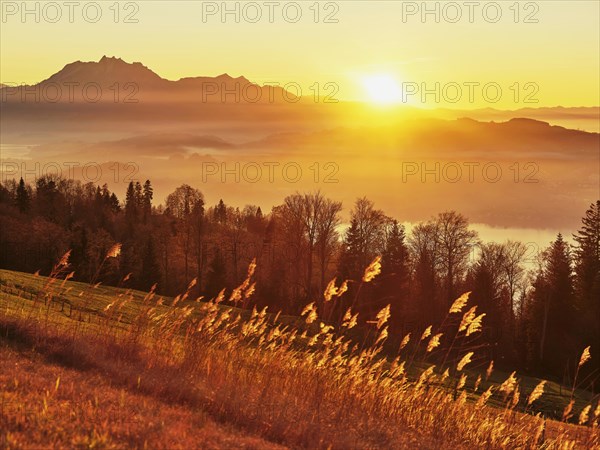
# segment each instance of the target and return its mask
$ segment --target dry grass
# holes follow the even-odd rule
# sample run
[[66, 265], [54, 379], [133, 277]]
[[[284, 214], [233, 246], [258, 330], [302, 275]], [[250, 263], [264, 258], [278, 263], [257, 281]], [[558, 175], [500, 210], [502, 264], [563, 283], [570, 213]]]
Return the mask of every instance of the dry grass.
[[[207, 303], [190, 302], [189, 290], [166, 307], [152, 293], [136, 300], [125, 295], [114, 299], [97, 314], [88, 313], [89, 321], [77, 314], [66, 315], [55, 301], [53, 308], [36, 299], [26, 302], [27, 307], [13, 307], [18, 299], [4, 294], [5, 304], [0, 304], [0, 323], [3, 342], [34, 355], [16, 369], [10, 361], [20, 362], [14, 350], [4, 348], [3, 355], [2, 395], [12, 395], [12, 404], [25, 404], [28, 394], [53, 406], [47, 419], [40, 415], [43, 426], [31, 427], [18, 420], [19, 411], [3, 410], [1, 422], [6, 424], [5, 440], [10, 447], [44, 445], [69, 446], [81, 438], [84, 446], [121, 446], [142, 448], [255, 446], [267, 448], [267, 441], [298, 448], [600, 448], [597, 405], [587, 408], [586, 427], [556, 422], [519, 412], [544, 396], [543, 385], [535, 392], [524, 392], [515, 373], [498, 386], [468, 380], [467, 367], [474, 353], [467, 352], [443, 370], [432, 365], [407, 373], [408, 363], [415, 359], [405, 348], [390, 361], [384, 351], [390, 310], [384, 308], [371, 323], [375, 336], [371, 344], [357, 345], [347, 336], [357, 320], [350, 310], [339, 328], [320, 322], [316, 304], [306, 306], [302, 322], [285, 325], [278, 316], [269, 316], [266, 310], [247, 312], [219, 305], [225, 295]], [[462, 297], [450, 312], [460, 325], [455, 338], [480, 332], [483, 316], [472, 309], [462, 314], [467, 301]], [[247, 280], [230, 295], [231, 302], [247, 305], [254, 289], [252, 265]], [[142, 416], [142, 423], [127, 426], [111, 420], [112, 401], [119, 403], [126, 424]], [[438, 334], [429, 329], [421, 336], [425, 348], [437, 347]], [[72, 423], [58, 412], [65, 402], [82, 417]], [[135, 414], [140, 405], [156, 411], [155, 417], [165, 426], [159, 429], [147, 414]], [[363, 282], [369, 282], [378, 273], [377, 260], [366, 271]], [[32, 383], [31, 389], [9, 388], [13, 379], [20, 383]], [[226, 423], [232, 433], [228, 442], [222, 427]], [[81, 304], [91, 311], [89, 299], [79, 297]], [[97, 397], [107, 402], [102, 409], [92, 400]], [[119, 310], [131, 306], [125, 322]], [[78, 373], [49, 363], [86, 370]], [[40, 368], [40, 376], [31, 374], [26, 368]], [[197, 421], [211, 424], [204, 427], [189, 426]], [[91, 419], [95, 409], [104, 420]], [[45, 283], [47, 292], [56, 282]], [[489, 407], [492, 400], [502, 407]]]
[[268, 449], [280, 447], [262, 439], [248, 435], [230, 426], [215, 422], [204, 411], [188, 408], [177, 404], [171, 405], [131, 389], [115, 386], [100, 373], [78, 370], [51, 363], [33, 351], [19, 352], [2, 345], [0, 352], [2, 370], [0, 374], [0, 430], [0, 448], [154, 448], [187, 449], [200, 447], [208, 449], [229, 448]]

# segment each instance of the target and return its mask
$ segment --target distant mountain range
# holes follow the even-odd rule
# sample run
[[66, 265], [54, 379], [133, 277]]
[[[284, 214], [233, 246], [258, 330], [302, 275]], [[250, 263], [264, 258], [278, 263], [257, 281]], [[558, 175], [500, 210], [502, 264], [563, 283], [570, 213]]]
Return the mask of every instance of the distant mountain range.
[[[97, 61], [86, 62], [78, 61], [67, 64], [59, 71], [41, 82], [31, 85], [23, 85], [19, 83], [0, 83], [2, 94], [0, 100], [4, 103], [69, 103], [81, 101], [92, 103], [102, 102], [115, 103], [137, 103], [141, 101], [149, 101], [199, 103], [294, 103], [308, 100], [314, 101], [312, 96], [302, 99], [278, 86], [261, 85], [252, 82], [243, 76], [232, 77], [226, 73], [215, 77], [206, 76], [186, 77], [174, 81], [163, 78], [140, 62], [129, 63], [117, 57], [104, 56]], [[501, 110], [490, 108], [471, 110], [459, 110], [445, 109], [427, 110], [430, 116], [441, 117], [457, 117], [461, 115], [488, 120], [510, 117], [552, 118], [565, 117], [574, 119], [595, 117], [600, 119], [600, 107], [559, 107], [525, 108], [510, 110]], [[404, 105], [400, 109], [411, 112], [419, 109]], [[103, 91], [96, 102], [97, 93], [94, 86], [100, 86]], [[61, 96], [57, 91], [57, 86], [63, 91]], [[346, 105], [351, 102], [341, 102]], [[116, 102], [117, 90], [119, 95]]]
[[[34, 85], [2, 84], [2, 103], [67, 103], [78, 102], [137, 103], [143, 101], [176, 101], [214, 103], [257, 103], [291, 101], [297, 101], [297, 96], [277, 86], [261, 86], [251, 82], [243, 76], [235, 78], [225, 73], [215, 77], [188, 77], [173, 81], [163, 78], [139, 62], [128, 63], [119, 58], [103, 56], [98, 62], [86, 62], [78, 61], [68, 64], [62, 69], [48, 78]], [[98, 87], [102, 92], [98, 94]]]
[[[279, 87], [261, 86], [242, 76], [235, 78], [225, 74], [214, 77], [188, 77], [173, 81], [163, 78], [141, 63], [128, 63], [119, 58], [103, 56], [98, 62], [75, 62], [68, 64], [55, 74], [35, 85], [1, 88], [2, 108], [1, 132], [13, 144], [47, 143], [60, 137], [68, 140], [78, 133], [88, 133], [84, 140], [101, 141], [119, 139], [159, 132], [220, 136], [234, 147], [300, 148], [330, 142], [332, 146], [356, 147], [358, 141], [368, 147], [377, 142], [387, 145], [437, 152], [500, 147], [525, 150], [568, 151], [571, 156], [582, 148], [593, 148], [599, 136], [571, 129], [576, 128], [591, 129], [576, 125], [600, 121], [600, 108], [530, 108], [504, 112], [490, 108], [469, 111], [444, 109], [424, 110], [408, 106], [376, 111], [368, 105], [353, 102], [321, 103], [311, 97], [300, 99]], [[248, 101], [258, 95], [261, 102]], [[170, 147], [176, 147], [177, 142], [169, 142]]]
[[[600, 108], [530, 108], [507, 112], [488, 108], [476, 110], [422, 109], [404, 105], [382, 108], [356, 102], [324, 103], [313, 98], [297, 98], [280, 87], [261, 86], [243, 77], [220, 76], [183, 78], [175, 81], [165, 79], [140, 63], [128, 63], [118, 58], [104, 57], [96, 62], [73, 62], [35, 86], [1, 87], [0, 156], [12, 173], [15, 167], [80, 163], [97, 163], [105, 182], [122, 191], [124, 180], [116, 178], [115, 166], [121, 175], [130, 174], [133, 167], [140, 171], [137, 176], [151, 179], [160, 198], [183, 182], [196, 186], [203, 183], [203, 191], [228, 198], [235, 204], [248, 201], [246, 188], [252, 188], [254, 201], [268, 205], [281, 200], [281, 191], [315, 189], [315, 162], [321, 162], [319, 177], [333, 176], [340, 181], [322, 185], [349, 205], [359, 192], [408, 220], [420, 220], [435, 212], [454, 208], [476, 221], [495, 225], [532, 227], [567, 226], [574, 230], [582, 211], [598, 197], [599, 130]], [[212, 167], [254, 167], [277, 163], [280, 170], [287, 162], [301, 168], [304, 175], [299, 185], [280, 178], [277, 185], [263, 179], [263, 183], [223, 183], [220, 175], [203, 182], [207, 163]], [[449, 182], [440, 175], [454, 176], [456, 170], [462, 170], [461, 182]], [[502, 175], [498, 182], [488, 180], [487, 167]], [[406, 165], [419, 170], [404, 182]], [[440, 170], [423, 182], [424, 171]], [[470, 183], [470, 164], [473, 169], [476, 183]]]

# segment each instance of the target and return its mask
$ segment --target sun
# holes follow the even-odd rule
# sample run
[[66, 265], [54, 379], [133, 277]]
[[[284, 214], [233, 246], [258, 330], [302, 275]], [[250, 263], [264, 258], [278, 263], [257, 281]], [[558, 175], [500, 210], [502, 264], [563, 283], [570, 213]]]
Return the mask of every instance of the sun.
[[370, 102], [384, 105], [391, 104], [400, 103], [402, 99], [402, 92], [398, 81], [393, 76], [386, 74], [378, 74], [365, 77], [362, 83]]

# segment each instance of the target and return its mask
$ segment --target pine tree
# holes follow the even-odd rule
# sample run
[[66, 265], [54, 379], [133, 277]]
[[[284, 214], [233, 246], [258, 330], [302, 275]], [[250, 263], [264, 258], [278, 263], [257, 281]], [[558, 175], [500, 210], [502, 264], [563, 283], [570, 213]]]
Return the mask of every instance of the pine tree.
[[21, 213], [25, 213], [29, 211], [30, 207], [30, 197], [27, 189], [24, 182], [23, 178], [20, 179], [16, 192], [16, 203], [18, 208]]
[[116, 213], [120, 212], [121, 209], [119, 201], [115, 193], [113, 192], [110, 196], [109, 203], [110, 210]]
[[399, 224], [397, 220], [393, 220], [386, 240], [384, 252], [382, 256], [382, 274], [393, 274], [397, 275], [404, 280], [407, 276], [408, 250], [405, 241], [406, 237], [404, 227]]
[[106, 183], [102, 186], [101, 192], [102, 194], [102, 199], [103, 203], [105, 206], [109, 206], [110, 204], [110, 192]]
[[146, 180], [143, 187], [142, 201], [142, 205], [143, 217], [145, 223], [150, 216], [152, 209], [153, 189], [150, 180]]
[[97, 208], [101, 208], [101, 207], [103, 203], [103, 198], [102, 191], [99, 185], [98, 187], [97, 185], [94, 200], [97, 207]]
[[134, 186], [133, 182], [130, 182], [127, 189], [126, 193], [125, 206], [125, 213], [127, 217], [131, 221], [135, 220], [137, 216], [137, 206], [136, 195]]
[[440, 280], [438, 238], [438, 227], [434, 221], [417, 224], [412, 230], [409, 241], [414, 272], [411, 293], [416, 306], [419, 319], [420, 327], [426, 327], [432, 323], [439, 323], [443, 314], [447, 314], [447, 309], [439, 308], [442, 303], [440, 296]]
[[382, 257], [382, 273], [376, 282], [379, 287], [379, 297], [386, 299], [381, 303], [387, 303], [391, 304], [392, 312], [392, 319], [391, 324], [394, 328], [399, 329], [407, 319], [406, 302], [407, 283], [409, 278], [408, 259], [408, 249], [405, 242], [405, 231], [403, 226], [399, 224], [397, 220], [393, 220], [388, 232]]
[[[577, 244], [575, 251], [575, 285], [577, 296], [577, 303], [579, 310], [581, 337], [583, 346], [596, 342], [600, 342], [600, 199], [595, 204], [591, 205], [582, 219], [582, 227], [573, 237]], [[600, 361], [592, 359], [592, 364], [595, 368], [600, 369]]]
[[36, 185], [35, 208], [36, 212], [50, 221], [56, 223], [62, 223], [68, 218], [67, 205], [64, 196], [58, 189], [55, 176], [47, 176], [39, 177], [36, 181]]
[[352, 219], [351, 224], [346, 233], [343, 241], [340, 259], [340, 265], [339, 269], [341, 277], [339, 278], [347, 279], [360, 280], [361, 272], [364, 268], [360, 268], [361, 254], [361, 246], [359, 233], [356, 219]]
[[471, 290], [470, 301], [478, 306], [478, 312], [486, 314], [485, 325], [482, 336], [489, 346], [487, 351], [490, 358], [497, 360], [500, 356], [499, 351], [506, 358], [511, 352], [511, 324], [510, 303], [505, 285], [505, 274], [504, 270], [507, 265], [507, 257], [505, 245], [494, 242], [482, 243], [479, 247], [479, 257], [469, 270], [466, 282], [468, 287], [463, 290]]
[[598, 303], [598, 288], [600, 272], [600, 200], [590, 206], [582, 220], [583, 226], [573, 237], [577, 244], [575, 251], [576, 261], [576, 280], [577, 292], [583, 306], [584, 305], [591, 306], [593, 302], [592, 299], [596, 299], [596, 303]]
[[563, 371], [570, 355], [574, 354], [578, 351], [575, 338], [573, 282], [572, 263], [569, 247], [559, 232], [556, 239], [546, 251], [544, 255], [543, 265], [535, 284], [535, 300], [538, 305], [536, 319], [539, 325], [539, 359], [544, 366], [559, 374]]
[[143, 210], [143, 190], [142, 185], [138, 182], [140, 181], [136, 181], [134, 188], [135, 196], [135, 203], [137, 208], [138, 216], [140, 215], [140, 214]]

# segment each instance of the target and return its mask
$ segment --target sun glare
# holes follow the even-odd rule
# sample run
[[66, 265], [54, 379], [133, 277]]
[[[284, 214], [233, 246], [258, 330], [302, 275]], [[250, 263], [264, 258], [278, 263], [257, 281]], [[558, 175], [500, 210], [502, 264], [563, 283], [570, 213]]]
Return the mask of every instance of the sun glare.
[[366, 77], [363, 80], [363, 84], [369, 101], [373, 103], [382, 104], [390, 104], [399, 103], [402, 98], [402, 94], [400, 86], [397, 80], [392, 76], [385, 74], [379, 74]]

